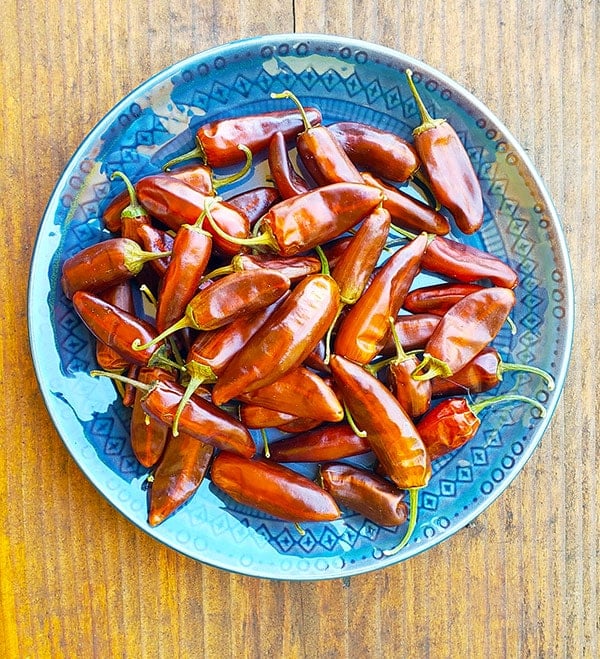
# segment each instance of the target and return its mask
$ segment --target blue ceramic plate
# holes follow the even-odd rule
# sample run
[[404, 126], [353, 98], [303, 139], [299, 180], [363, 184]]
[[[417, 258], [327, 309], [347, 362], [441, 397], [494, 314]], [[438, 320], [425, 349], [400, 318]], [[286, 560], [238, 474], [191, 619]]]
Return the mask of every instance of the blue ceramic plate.
[[[113, 108], [81, 144], [58, 181], [40, 226], [31, 267], [29, 295], [29, 325], [32, 356], [47, 408], [68, 450], [89, 479], [120, 513], [158, 540], [192, 558], [230, 571], [268, 578], [312, 580], [348, 576], [382, 568], [418, 554], [454, 534], [491, 504], [512, 481], [535, 449], [549, 423], [563, 385], [571, 347], [573, 320], [572, 280], [561, 226], [548, 194], [524, 152], [504, 126], [480, 102], [446, 76], [398, 52], [363, 42], [327, 36], [298, 34], [269, 36], [237, 42], [200, 53], [152, 77]], [[192, 148], [194, 130], [205, 120], [282, 108], [282, 101], [270, 100], [270, 92], [292, 89], [304, 103], [320, 107], [326, 123], [342, 119], [363, 121], [408, 137], [420, 121], [403, 72], [406, 67], [414, 69], [417, 86], [434, 116], [449, 118], [464, 142], [480, 179], [485, 201], [484, 229], [467, 241], [508, 261], [519, 272], [518, 303], [513, 316], [518, 331], [503, 330], [494, 343], [508, 361], [533, 364], [552, 373], [558, 386], [550, 393], [541, 379], [530, 375], [507, 374], [497, 392], [513, 390], [537, 398], [549, 411], [545, 418], [528, 405], [506, 405], [482, 412], [482, 429], [471, 443], [434, 463], [434, 475], [420, 498], [418, 526], [409, 544], [395, 556], [385, 557], [380, 550], [396, 545], [406, 529], [382, 528], [349, 511], [336, 523], [307, 525], [303, 536], [291, 525], [250, 510], [217, 493], [207, 479], [191, 501], [162, 525], [151, 529], [147, 523], [146, 471], [135, 461], [128, 440], [129, 411], [122, 406], [110, 381], [89, 377], [94, 364], [94, 343], [61, 291], [58, 280], [62, 261], [84, 247], [108, 237], [99, 218], [107, 202], [121, 188], [108, 177], [117, 168], [134, 180], [157, 169], [172, 156]], [[265, 168], [258, 162], [247, 188], [264, 178]]]

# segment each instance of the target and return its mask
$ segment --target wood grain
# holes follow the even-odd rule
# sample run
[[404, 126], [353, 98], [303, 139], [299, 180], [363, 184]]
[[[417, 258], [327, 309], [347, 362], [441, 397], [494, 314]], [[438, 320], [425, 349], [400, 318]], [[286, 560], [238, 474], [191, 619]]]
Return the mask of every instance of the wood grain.
[[[595, 0], [508, 0], [498, 3], [463, 0], [435, 1], [289, 0], [267, 6], [255, 0], [232, 0], [223, 3], [153, 0], [138, 2], [64, 0], [40, 4], [27, 0], [5, 0], [0, 11], [0, 219], [2, 230], [0, 382], [3, 393], [0, 420], [0, 646], [6, 657], [398, 657], [594, 657], [599, 655], [599, 538], [600, 452], [597, 447], [598, 335], [597, 237], [600, 147], [596, 133], [600, 60], [596, 39], [600, 26], [600, 11]], [[46, 411], [28, 354], [26, 308], [28, 267], [40, 218], [58, 176], [84, 136], [117, 101], [149, 76], [199, 50], [253, 35], [290, 31], [330, 33], [360, 38], [392, 47], [424, 61], [461, 83], [500, 117], [534, 161], [562, 217], [574, 273], [577, 307], [575, 349], [563, 397], [544, 440], [514, 483], [485, 513], [449, 540], [414, 559], [376, 573], [319, 583], [272, 582], [231, 574], [192, 561], [155, 542], [112, 509], [70, 459]]]

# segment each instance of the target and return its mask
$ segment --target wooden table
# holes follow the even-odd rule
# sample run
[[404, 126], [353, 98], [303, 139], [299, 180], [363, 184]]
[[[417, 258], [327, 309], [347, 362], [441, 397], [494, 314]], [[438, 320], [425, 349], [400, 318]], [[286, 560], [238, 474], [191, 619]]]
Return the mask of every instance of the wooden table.
[[[502, 657], [593, 657], [599, 655], [599, 539], [600, 451], [597, 447], [598, 355], [597, 235], [600, 146], [596, 133], [599, 110], [600, 59], [596, 39], [600, 24], [596, 1], [510, 0], [501, 3], [464, 0], [285, 2], [267, 6], [254, 0], [231, 0], [221, 3], [155, 0], [145, 3], [5, 0], [0, 11], [0, 114], [1, 322], [0, 374], [4, 404], [0, 422], [0, 644], [7, 657], [260, 657]], [[230, 574], [192, 561], [157, 543], [118, 514], [84, 477], [65, 449], [46, 412], [33, 370], [27, 346], [26, 298], [29, 264], [38, 224], [58, 176], [83, 137], [116, 102], [147, 77], [195, 52], [245, 36], [292, 31], [346, 35], [390, 46], [428, 63], [461, 83], [501, 118], [529, 154], [545, 182], [561, 216], [571, 255], [577, 301], [575, 349], [564, 393], [547, 434], [519, 477], [489, 509], [461, 532], [431, 550], [397, 566], [345, 580], [318, 582], [274, 582]]]

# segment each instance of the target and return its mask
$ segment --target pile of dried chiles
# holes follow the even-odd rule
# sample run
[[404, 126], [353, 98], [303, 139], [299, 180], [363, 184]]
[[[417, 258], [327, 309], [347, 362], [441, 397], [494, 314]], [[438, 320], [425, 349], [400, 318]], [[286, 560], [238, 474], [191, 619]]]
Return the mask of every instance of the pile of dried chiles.
[[[195, 149], [168, 162], [161, 171], [132, 182], [121, 172], [112, 173], [126, 188], [111, 199], [102, 216], [111, 237], [64, 260], [61, 283], [64, 292], [96, 340], [97, 375], [110, 376], [131, 413], [131, 444], [138, 461], [150, 470], [148, 524], [158, 525], [191, 498], [205, 476], [236, 501], [297, 525], [338, 519], [346, 507], [387, 528], [409, 523], [401, 542], [383, 553], [393, 555], [407, 543], [416, 525], [419, 490], [429, 483], [432, 461], [465, 444], [480, 428], [479, 411], [492, 403], [525, 402], [545, 413], [539, 401], [515, 393], [474, 400], [473, 396], [496, 387], [506, 371], [520, 369], [539, 374], [552, 389], [552, 376], [534, 366], [505, 363], [491, 343], [505, 325], [515, 328], [511, 318], [518, 278], [513, 268], [492, 254], [449, 237], [452, 222], [458, 234], [473, 234], [482, 226], [484, 211], [480, 185], [464, 146], [447, 120], [430, 117], [407, 69], [407, 80], [423, 118], [410, 141], [358, 121], [324, 124], [318, 108], [306, 107], [288, 90], [271, 96], [283, 100], [281, 110], [208, 122], [197, 129]], [[259, 159], [268, 160], [269, 176], [262, 186], [244, 190], [241, 183]], [[318, 463], [315, 481], [284, 463]], [[431, 274], [437, 283], [415, 287], [420, 272]], [[135, 314], [140, 295], [153, 313]], [[250, 431], [260, 429], [264, 441], [255, 442]], [[278, 429], [277, 440], [268, 440], [267, 429]], [[350, 460], [364, 453], [373, 460]], [[225, 200], [218, 189], [232, 190]]]

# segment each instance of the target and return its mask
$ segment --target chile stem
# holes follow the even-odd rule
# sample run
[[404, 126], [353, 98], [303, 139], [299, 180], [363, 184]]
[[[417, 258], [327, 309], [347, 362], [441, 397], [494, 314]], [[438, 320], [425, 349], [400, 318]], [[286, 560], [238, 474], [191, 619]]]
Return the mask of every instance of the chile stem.
[[136, 351], [143, 351], [159, 343], [172, 334], [179, 330], [194, 326], [186, 314], [178, 321], [151, 340], [143, 345], [138, 338], [132, 342], [132, 349]]
[[207, 160], [205, 151], [202, 145], [200, 140], [196, 137], [196, 146], [191, 150], [172, 159], [166, 163], [163, 167], [163, 171], [171, 170], [172, 166], [191, 159], [199, 158], [206, 164]]
[[540, 412], [543, 418], [546, 414], [546, 410], [544, 406], [536, 400], [529, 397], [517, 394], [505, 394], [491, 397], [490, 397], [475, 403], [470, 403], [469, 408], [476, 417], [482, 410], [491, 405], [507, 402], [515, 401], [526, 402], [537, 408]]
[[555, 383], [553, 377], [548, 373], [540, 368], [530, 365], [509, 363], [500, 361], [497, 370], [497, 376], [500, 381], [502, 378], [502, 373], [509, 371], [520, 371], [534, 374], [540, 376], [547, 384], [549, 390], [552, 391], [555, 387]]
[[206, 218], [216, 234], [223, 239], [234, 244], [244, 246], [265, 246], [270, 248], [274, 251], [279, 252], [279, 247], [276, 240], [269, 232], [265, 232], [257, 236], [250, 238], [239, 238], [226, 233], [222, 228], [218, 226], [211, 213], [209, 206], [219, 201], [217, 198], [213, 199], [206, 198], [205, 203], [205, 208]]
[[217, 189], [234, 183], [240, 180], [249, 172], [252, 165], [253, 155], [251, 150], [245, 144], [240, 144], [236, 147], [245, 152], [246, 158], [245, 164], [239, 171], [227, 176], [216, 177], [212, 176], [212, 183], [214, 188]]
[[401, 540], [400, 543], [391, 549], [381, 552], [386, 556], [392, 556], [399, 552], [409, 541], [416, 527], [418, 512], [418, 500], [420, 488], [412, 488], [408, 490], [409, 494], [409, 518], [408, 527], [404, 536]]
[[261, 427], [260, 431], [263, 443], [263, 449], [264, 455], [266, 458], [270, 458], [270, 450], [269, 446], [268, 437], [265, 429]]
[[354, 419], [349, 409], [345, 403], [343, 403], [343, 407], [348, 424], [352, 430], [357, 436], [362, 438], [367, 437], [367, 432], [358, 428]]
[[112, 181], [117, 177], [121, 178], [124, 182], [130, 198], [130, 204], [122, 211], [121, 216], [124, 217], [138, 217], [147, 215], [146, 210], [139, 204], [135, 190], [129, 178], [121, 171], [114, 171], [110, 177]]
[[413, 371], [410, 376], [417, 381], [422, 381], [429, 380], [437, 376], [444, 378], [451, 376], [453, 373], [448, 364], [444, 361], [434, 357], [428, 353], [424, 353], [424, 357], [418, 366]]
[[288, 90], [284, 90], [283, 92], [279, 93], [271, 93], [271, 98], [276, 99], [284, 99], [286, 98], [292, 100], [297, 107], [301, 115], [304, 126], [306, 131], [310, 130], [313, 127], [309, 120], [304, 108], [299, 100], [294, 93]]
[[106, 371], [96, 370], [90, 371], [90, 375], [94, 377], [102, 376], [114, 380], [133, 386], [138, 389], [148, 392], [152, 389], [152, 385], [147, 385], [141, 382], [125, 376], [119, 374]]
[[178, 437], [178, 427], [179, 419], [184, 408], [195, 392], [202, 384], [208, 381], [216, 382], [216, 376], [210, 367], [191, 360], [185, 365], [185, 369], [190, 375], [190, 380], [174, 414], [172, 425], [172, 436]]
[[424, 104], [415, 86], [412, 76], [412, 69], [407, 68], [405, 72], [411, 92], [413, 95], [421, 116], [422, 124], [413, 130], [413, 135], [417, 135], [440, 125], [446, 121], [445, 119], [435, 119], [431, 117]]

